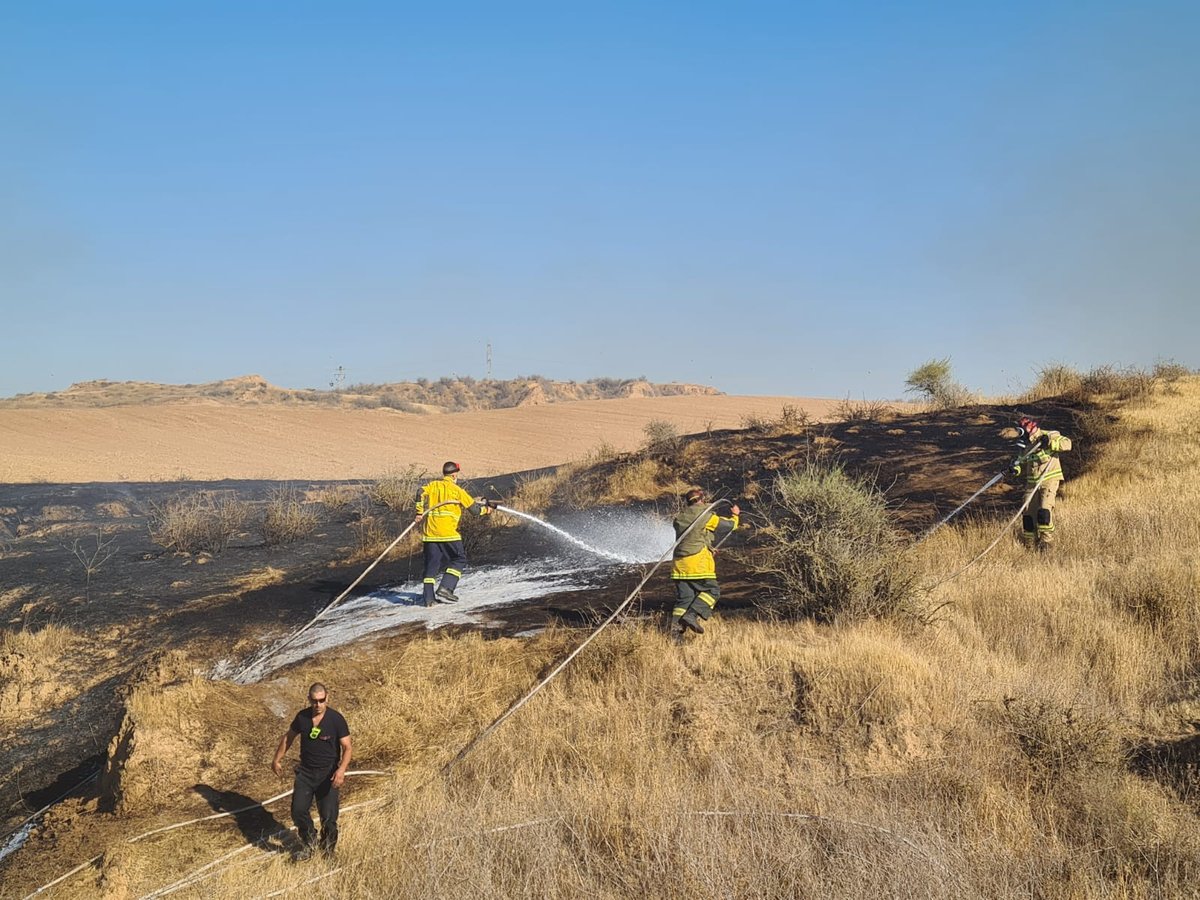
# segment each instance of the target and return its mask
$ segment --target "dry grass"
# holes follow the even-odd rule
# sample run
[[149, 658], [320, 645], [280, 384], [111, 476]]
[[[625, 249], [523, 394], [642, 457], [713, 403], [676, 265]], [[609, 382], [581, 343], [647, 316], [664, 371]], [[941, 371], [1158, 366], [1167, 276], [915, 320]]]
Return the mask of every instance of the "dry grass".
[[266, 502], [261, 530], [265, 542], [269, 547], [293, 543], [311, 534], [317, 527], [318, 517], [314, 509], [305, 505], [299, 491], [292, 485], [273, 487]]
[[793, 404], [784, 404], [776, 418], [757, 413], [748, 413], [741, 418], [741, 427], [757, 434], [770, 437], [804, 433], [814, 421], [811, 415], [804, 409]]
[[150, 528], [152, 540], [164, 547], [179, 553], [218, 553], [224, 550], [248, 518], [249, 508], [247, 503], [229, 494], [210, 491], [201, 491], [178, 497], [152, 508]]
[[884, 422], [893, 417], [895, 411], [892, 405], [882, 401], [866, 400], [853, 400], [848, 397], [840, 401], [833, 411], [833, 416], [835, 420], [846, 423], [867, 422]]
[[336, 485], [317, 490], [310, 499], [320, 503], [331, 513], [340, 513], [345, 511], [363, 495], [364, 490], [361, 486], [349, 485]]
[[26, 629], [0, 632], [0, 657], [15, 654], [26, 656], [36, 660], [47, 660], [58, 657], [65, 652], [79, 636], [71, 629], [52, 623], [35, 630]]
[[[890, 618], [819, 624], [712, 619], [704, 637], [677, 648], [653, 628], [634, 621], [605, 631], [563, 674], [446, 776], [438, 769], [576, 643], [580, 634], [553, 630], [527, 641], [429, 635], [356, 661], [363, 673], [339, 703], [354, 728], [359, 761], [396, 772], [393, 786], [354, 787], [347, 801], [386, 797], [384, 806], [343, 814], [338, 874], [303, 886], [330, 866], [291, 867], [278, 855], [218, 867], [190, 896], [252, 897], [283, 888], [341, 898], [379, 896], [500, 897], [1009, 897], [1074, 898], [1195, 896], [1200, 869], [1200, 832], [1193, 797], [1179, 794], [1178, 781], [1136, 773], [1127, 761], [1132, 747], [1193, 734], [1185, 724], [1200, 719], [1193, 681], [1199, 665], [1196, 550], [1200, 540], [1200, 380], [1181, 377], [1168, 393], [1158, 386], [1144, 404], [1118, 409], [1112, 442], [1090, 473], [1073, 479], [1061, 512], [1058, 556], [1032, 556], [1008, 540], [959, 577], [931, 590], [930, 601], [947, 603], [933, 628]], [[131, 895], [158, 888], [243, 843], [231, 825], [144, 845], [125, 865]], [[931, 582], [957, 570], [995, 538], [999, 522], [980, 522], [939, 530], [913, 557]], [[309, 664], [294, 680], [349, 678], [351, 659]], [[156, 720], [189, 734], [187, 718], [215, 704], [181, 700], [178, 717], [163, 709]], [[94, 869], [56, 892], [56, 896], [94, 896], [99, 885]], [[224, 704], [248, 704], [266, 685], [219, 695]]]
[[373, 503], [383, 506], [396, 513], [415, 514], [415, 501], [423, 482], [427, 481], [429, 477], [425, 471], [417, 466], [412, 465], [386, 473], [375, 481], [368, 489], [368, 496]]

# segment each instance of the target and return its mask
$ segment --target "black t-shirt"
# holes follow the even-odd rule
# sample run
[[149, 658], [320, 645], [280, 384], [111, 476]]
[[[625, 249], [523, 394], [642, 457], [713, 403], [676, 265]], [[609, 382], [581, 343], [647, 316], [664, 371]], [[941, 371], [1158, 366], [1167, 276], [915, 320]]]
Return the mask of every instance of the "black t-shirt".
[[319, 724], [314, 726], [312, 708], [305, 708], [298, 713], [291, 724], [290, 730], [298, 734], [300, 743], [300, 764], [303, 768], [317, 770], [331, 770], [336, 767], [340, 760], [341, 750], [340, 739], [350, 735], [348, 724], [342, 715], [332, 708], [327, 708]]

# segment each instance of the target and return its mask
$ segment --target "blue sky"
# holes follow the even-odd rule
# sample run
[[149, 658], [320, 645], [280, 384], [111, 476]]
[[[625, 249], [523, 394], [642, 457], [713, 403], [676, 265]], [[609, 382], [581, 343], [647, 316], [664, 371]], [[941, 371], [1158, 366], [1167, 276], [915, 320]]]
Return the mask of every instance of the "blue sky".
[[1194, 2], [818, 3], [469, 3], [45, 2], [0, 9], [0, 394], [57, 389], [92, 377], [193, 383], [255, 372], [284, 387], [325, 387], [339, 365], [352, 383], [484, 374], [489, 341], [496, 378], [535, 373], [561, 379], [619, 376], [709, 383], [732, 393], [896, 397], [914, 366], [949, 355], [960, 382], [991, 393], [1023, 386], [1046, 363], [1148, 365], [1165, 358], [1200, 367], [1200, 57], [1194, 52], [1200, 9]]

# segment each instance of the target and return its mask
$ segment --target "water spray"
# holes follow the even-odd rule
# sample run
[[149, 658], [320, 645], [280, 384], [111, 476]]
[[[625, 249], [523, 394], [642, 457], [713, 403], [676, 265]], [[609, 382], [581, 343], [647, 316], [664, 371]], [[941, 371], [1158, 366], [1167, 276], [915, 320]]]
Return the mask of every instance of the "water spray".
[[633, 564], [639, 561], [625, 556], [613, 553], [594, 547], [577, 538], [560, 528], [534, 516], [502, 505], [495, 505], [497, 510], [531, 521], [547, 529], [578, 547], [591, 553], [611, 559], [619, 562]]

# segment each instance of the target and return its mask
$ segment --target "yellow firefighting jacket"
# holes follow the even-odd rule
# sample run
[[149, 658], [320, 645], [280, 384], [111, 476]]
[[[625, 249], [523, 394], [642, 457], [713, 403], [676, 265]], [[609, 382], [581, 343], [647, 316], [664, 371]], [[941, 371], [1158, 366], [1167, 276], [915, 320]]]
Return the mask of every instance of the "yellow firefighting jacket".
[[699, 580], [716, 578], [715, 561], [712, 549], [715, 543], [738, 527], [739, 516], [724, 518], [711, 513], [706, 522], [687, 530], [705, 511], [707, 507], [700, 504], [696, 504], [687, 508], [672, 521], [677, 539], [687, 531], [687, 535], [674, 550], [672, 580]]
[[426, 542], [444, 542], [460, 540], [459, 523], [464, 508], [484, 516], [490, 512], [490, 508], [479, 503], [449, 476], [426, 484], [422, 489], [416, 502], [417, 515], [425, 514], [422, 524], [422, 540]]
[[[1038, 482], [1045, 483], [1064, 478], [1062, 467], [1058, 455], [1063, 452], [1070, 451], [1072, 447], [1071, 439], [1056, 431], [1038, 428], [1028, 437], [1035, 449], [1029, 455], [1015, 460], [1012, 468], [1017, 475], [1024, 474], [1026, 482], [1031, 485]], [[1038, 443], [1045, 437], [1047, 443]]]

